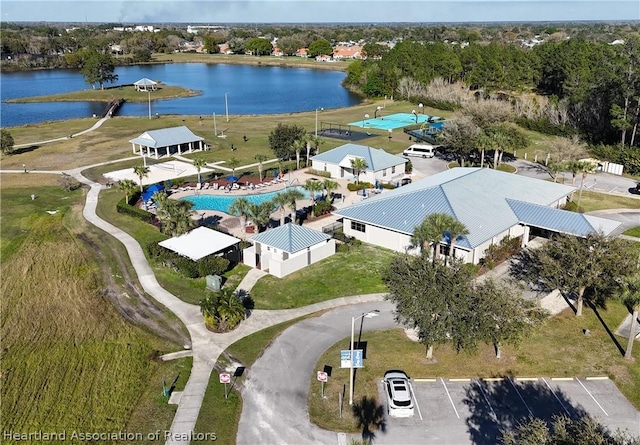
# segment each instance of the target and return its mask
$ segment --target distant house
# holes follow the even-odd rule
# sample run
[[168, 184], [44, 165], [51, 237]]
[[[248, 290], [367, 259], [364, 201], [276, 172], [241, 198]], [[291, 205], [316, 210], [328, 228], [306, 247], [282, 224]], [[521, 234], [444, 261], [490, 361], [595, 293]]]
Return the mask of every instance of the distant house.
[[[477, 264], [485, 255], [486, 250], [506, 237], [521, 237], [521, 246], [525, 246], [533, 236], [547, 236], [551, 233], [562, 233], [583, 236], [597, 231], [608, 235], [618, 228], [620, 222], [559, 209], [567, 202], [575, 187], [484, 168], [454, 168], [399, 188], [385, 192], [356, 204], [332, 212], [342, 218], [344, 234], [366, 242], [400, 252], [414, 251], [411, 240], [415, 227], [419, 226], [432, 213], [445, 213], [455, 218], [467, 227], [469, 234], [456, 238], [454, 245], [454, 255], [469, 263]], [[443, 256], [448, 253], [449, 238], [445, 232], [441, 242]]]
[[[403, 157], [390, 154], [383, 150], [366, 146], [349, 143], [312, 157], [312, 168], [316, 170], [329, 172], [333, 178], [356, 180], [373, 183], [377, 181], [394, 183], [400, 180], [404, 176], [405, 170], [405, 165], [408, 161]], [[361, 158], [366, 162], [367, 167], [364, 171], [360, 172], [360, 177], [356, 178], [354, 170], [351, 161], [357, 158]]]
[[299, 57], [307, 58], [308, 56], [308, 49], [306, 48], [299, 48], [295, 55]]
[[351, 46], [335, 46], [333, 53], [333, 58], [338, 60], [349, 59], [363, 59], [362, 50], [362, 46], [353, 45]]
[[335, 240], [328, 235], [318, 231], [294, 224], [289, 223], [256, 235], [247, 240], [253, 245], [243, 251], [243, 262], [247, 265], [265, 271], [279, 278], [283, 277], [335, 254]]

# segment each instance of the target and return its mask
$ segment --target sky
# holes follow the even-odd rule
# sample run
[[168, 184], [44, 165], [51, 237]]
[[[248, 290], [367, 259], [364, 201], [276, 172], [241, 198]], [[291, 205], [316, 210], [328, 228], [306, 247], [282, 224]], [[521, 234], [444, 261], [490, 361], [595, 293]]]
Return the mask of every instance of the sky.
[[472, 22], [597, 21], [640, 21], [640, 0], [492, 0], [349, 0], [345, 1], [319, 0], [139, 0], [131, 1], [101, 0], [0, 0], [1, 18], [3, 22], [87, 22], [135, 24], [148, 23], [222, 24], [227, 23], [381, 23], [398, 22], [431, 23], [449, 22], [456, 23]]

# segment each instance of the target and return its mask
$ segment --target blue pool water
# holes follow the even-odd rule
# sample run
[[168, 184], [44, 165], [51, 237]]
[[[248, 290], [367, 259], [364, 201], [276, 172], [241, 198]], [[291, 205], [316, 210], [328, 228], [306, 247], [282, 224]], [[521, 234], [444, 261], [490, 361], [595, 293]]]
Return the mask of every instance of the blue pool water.
[[[245, 198], [250, 202], [257, 204], [268, 201], [278, 194], [286, 190], [285, 188], [274, 192], [249, 194], [250, 195], [237, 194], [238, 191], [223, 195], [195, 195], [182, 198], [181, 199], [190, 201], [194, 203], [193, 210], [209, 210], [220, 211], [228, 214], [228, 209], [233, 202], [240, 197]], [[297, 186], [293, 188], [300, 190], [307, 198], [308, 192], [301, 187]]]
[[[386, 116], [383, 115], [376, 118], [369, 118], [349, 123], [348, 125], [364, 128], [369, 128], [385, 130], [401, 128], [407, 126], [416, 124], [416, 116], [412, 113], [398, 113]], [[417, 119], [418, 124], [426, 123], [431, 116], [418, 114]], [[440, 119], [437, 117], [432, 117], [435, 119]]]

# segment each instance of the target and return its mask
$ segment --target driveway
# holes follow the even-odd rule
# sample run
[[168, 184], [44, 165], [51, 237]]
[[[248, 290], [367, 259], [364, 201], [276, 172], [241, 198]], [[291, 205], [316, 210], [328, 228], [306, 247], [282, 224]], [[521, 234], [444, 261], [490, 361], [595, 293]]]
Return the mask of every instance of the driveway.
[[285, 330], [250, 368], [242, 395], [243, 407], [236, 444], [251, 445], [259, 443], [284, 445], [288, 444], [295, 445], [316, 443], [337, 444], [337, 433], [320, 429], [310, 423], [307, 408], [309, 385], [309, 379], [320, 356], [337, 341], [349, 337], [351, 332], [351, 318], [376, 309], [380, 310], [380, 316], [366, 320], [363, 325], [363, 331], [392, 328], [397, 326], [392, 315], [393, 305], [387, 301], [353, 305], [336, 309], [326, 313], [319, 317], [305, 320]]

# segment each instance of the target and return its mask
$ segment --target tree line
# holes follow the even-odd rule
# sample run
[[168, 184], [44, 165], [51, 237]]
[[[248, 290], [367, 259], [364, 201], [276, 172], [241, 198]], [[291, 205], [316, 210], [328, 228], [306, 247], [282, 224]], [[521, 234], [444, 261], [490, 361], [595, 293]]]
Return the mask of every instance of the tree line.
[[[579, 130], [591, 144], [618, 144], [629, 147], [639, 146], [638, 127], [640, 120], [640, 38], [629, 36], [623, 44], [612, 45], [606, 42], [577, 38], [540, 44], [531, 49], [509, 44], [491, 43], [487, 45], [474, 43], [464, 46], [434, 42], [424, 43], [412, 41], [403, 41], [381, 55], [379, 59], [357, 60], [349, 66], [346, 84], [370, 97], [393, 96], [442, 108], [457, 109], [460, 105], [453, 99], [429, 95], [430, 84], [440, 78], [446, 83], [470, 90], [481, 96], [494, 95], [514, 104], [517, 93], [537, 94], [557, 105], [556, 116], [532, 119], [547, 121], [558, 131]], [[542, 108], [543, 103], [532, 105]]]

